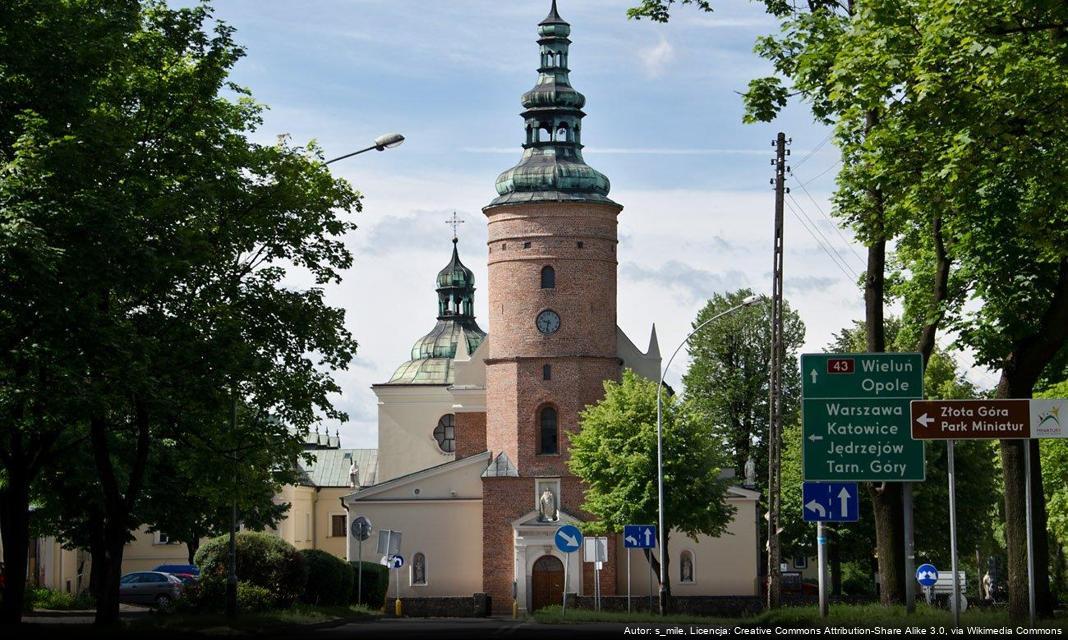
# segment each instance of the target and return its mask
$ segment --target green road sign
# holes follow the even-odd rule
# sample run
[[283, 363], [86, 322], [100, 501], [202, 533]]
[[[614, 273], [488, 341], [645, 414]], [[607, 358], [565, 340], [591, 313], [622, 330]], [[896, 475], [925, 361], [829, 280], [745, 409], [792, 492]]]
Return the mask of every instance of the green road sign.
[[801, 359], [802, 391], [803, 479], [810, 481], [922, 481], [925, 477], [923, 442], [911, 439], [910, 400], [923, 398], [923, 372], [921, 353], [856, 353], [852, 354], [802, 354]]

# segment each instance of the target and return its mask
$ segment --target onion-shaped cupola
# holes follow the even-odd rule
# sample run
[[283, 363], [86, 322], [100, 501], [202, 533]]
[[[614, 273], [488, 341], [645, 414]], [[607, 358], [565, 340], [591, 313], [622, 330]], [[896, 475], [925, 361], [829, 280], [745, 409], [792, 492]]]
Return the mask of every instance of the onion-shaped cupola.
[[436, 283], [438, 302], [437, 322], [430, 332], [416, 341], [411, 349], [410, 360], [398, 367], [388, 384], [450, 384], [453, 380], [452, 362], [461, 346], [469, 354], [474, 352], [486, 337], [486, 333], [478, 326], [474, 316], [474, 302], [475, 282], [473, 272], [460, 261], [457, 246], [458, 239], [454, 237], [451, 261], [437, 274]]
[[539, 78], [536, 86], [522, 96], [523, 113], [526, 135], [523, 155], [519, 163], [501, 174], [496, 181], [497, 197], [489, 206], [538, 201], [578, 201], [611, 202], [607, 196], [611, 187], [608, 178], [585, 163], [582, 156], [581, 129], [585, 97], [570, 85], [568, 64], [570, 25], [560, 17], [554, 0], [549, 14], [538, 26], [540, 54]]

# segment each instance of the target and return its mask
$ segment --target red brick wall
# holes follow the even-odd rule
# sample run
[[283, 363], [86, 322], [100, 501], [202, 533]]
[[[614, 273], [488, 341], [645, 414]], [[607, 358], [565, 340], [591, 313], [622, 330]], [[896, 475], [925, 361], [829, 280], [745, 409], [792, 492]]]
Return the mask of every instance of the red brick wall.
[[457, 460], [486, 451], [486, 412], [481, 412], [455, 413], [454, 433], [455, 437], [455, 456]]

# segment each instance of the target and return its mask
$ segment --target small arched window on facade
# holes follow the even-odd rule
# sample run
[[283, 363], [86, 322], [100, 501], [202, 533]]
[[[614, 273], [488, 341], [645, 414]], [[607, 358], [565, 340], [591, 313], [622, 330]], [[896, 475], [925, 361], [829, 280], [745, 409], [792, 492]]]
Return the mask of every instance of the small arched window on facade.
[[558, 454], [558, 419], [557, 410], [549, 405], [541, 409], [538, 416], [539, 422], [539, 441], [538, 454]]
[[541, 270], [540, 283], [540, 287], [543, 289], [551, 289], [555, 288], [555, 269], [551, 266], [546, 266]]
[[427, 585], [427, 570], [425, 554], [418, 552], [413, 555], [411, 566], [410, 584], [414, 586]]
[[455, 418], [453, 414], [446, 414], [440, 418], [438, 423], [433, 432], [433, 436], [437, 443], [440, 450], [445, 453], [453, 453], [455, 449], [455, 433], [454, 420]]
[[694, 556], [692, 551], [684, 550], [680, 557], [679, 568], [680, 574], [679, 579], [680, 583], [686, 584], [695, 582], [694, 565]]

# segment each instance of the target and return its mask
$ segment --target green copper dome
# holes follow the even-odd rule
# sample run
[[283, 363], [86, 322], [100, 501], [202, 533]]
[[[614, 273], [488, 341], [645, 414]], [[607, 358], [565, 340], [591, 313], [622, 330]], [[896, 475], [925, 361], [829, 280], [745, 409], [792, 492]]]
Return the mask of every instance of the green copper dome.
[[500, 174], [496, 182], [497, 197], [489, 206], [538, 201], [559, 201], [612, 202], [608, 197], [610, 182], [606, 176], [586, 164], [581, 153], [581, 122], [584, 115], [585, 97], [570, 85], [568, 64], [570, 25], [561, 18], [554, 0], [550, 12], [538, 27], [541, 60], [537, 85], [522, 95], [526, 133], [523, 156], [517, 165]]
[[457, 248], [457, 238], [452, 238], [454, 244], [451, 261], [437, 274], [438, 310], [437, 322], [430, 332], [416, 341], [411, 350], [410, 360], [404, 363], [395, 371], [388, 384], [449, 384], [453, 382], [452, 360], [455, 358], [462, 340], [467, 353], [473, 353], [486, 337], [474, 318], [473, 306], [475, 286], [473, 272], [460, 261]]

